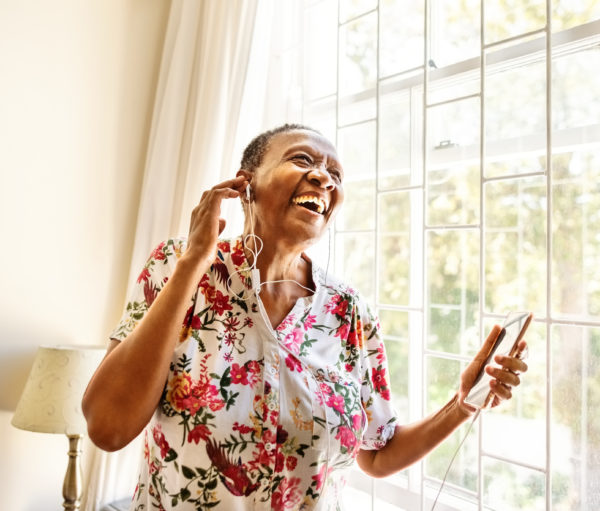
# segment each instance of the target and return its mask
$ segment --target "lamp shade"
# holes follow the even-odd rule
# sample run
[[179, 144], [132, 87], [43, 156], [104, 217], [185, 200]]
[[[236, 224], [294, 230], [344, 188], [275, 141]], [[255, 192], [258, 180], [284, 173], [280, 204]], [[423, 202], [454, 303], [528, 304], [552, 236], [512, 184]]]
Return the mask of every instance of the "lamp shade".
[[28, 379], [12, 420], [13, 426], [29, 431], [73, 435], [85, 434], [87, 430], [81, 407], [81, 401], [88, 382], [105, 354], [106, 348], [97, 346], [58, 346], [56, 347], [39, 347]]

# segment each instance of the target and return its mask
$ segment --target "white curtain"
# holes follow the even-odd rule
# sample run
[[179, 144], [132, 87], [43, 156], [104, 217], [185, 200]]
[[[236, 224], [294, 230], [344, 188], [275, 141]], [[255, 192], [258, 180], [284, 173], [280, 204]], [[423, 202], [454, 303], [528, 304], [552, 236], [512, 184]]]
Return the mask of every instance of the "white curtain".
[[[271, 0], [173, 0], [166, 35], [156, 96], [130, 271], [129, 284], [133, 283], [153, 246], [167, 237], [187, 233], [189, 216], [202, 191], [235, 174], [244, 145], [263, 129], [267, 82], [273, 83], [273, 75], [269, 76], [273, 30], [277, 4]], [[88, 460], [81, 508], [86, 511], [96, 511], [106, 503], [133, 495], [141, 450], [141, 442], [139, 438], [123, 450], [109, 454], [94, 448], [88, 441], [87, 452]], [[237, 201], [229, 201], [222, 213], [228, 221], [228, 235], [241, 228], [241, 209]], [[282, 104], [281, 112], [290, 112]]]

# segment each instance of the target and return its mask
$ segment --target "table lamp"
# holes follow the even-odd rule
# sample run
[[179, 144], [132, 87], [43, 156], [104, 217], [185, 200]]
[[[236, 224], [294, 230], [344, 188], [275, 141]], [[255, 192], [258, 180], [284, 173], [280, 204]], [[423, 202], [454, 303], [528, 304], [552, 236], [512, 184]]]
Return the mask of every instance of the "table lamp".
[[80, 461], [81, 441], [87, 430], [86, 423], [81, 410], [81, 401], [86, 387], [93, 373], [98, 366], [106, 351], [106, 347], [94, 346], [58, 346], [54, 347], [39, 347], [31, 371], [11, 422], [15, 427], [25, 430], [37, 432], [66, 434], [69, 440], [68, 464], [63, 486], [64, 510], [79, 510], [82, 490], [82, 479]]

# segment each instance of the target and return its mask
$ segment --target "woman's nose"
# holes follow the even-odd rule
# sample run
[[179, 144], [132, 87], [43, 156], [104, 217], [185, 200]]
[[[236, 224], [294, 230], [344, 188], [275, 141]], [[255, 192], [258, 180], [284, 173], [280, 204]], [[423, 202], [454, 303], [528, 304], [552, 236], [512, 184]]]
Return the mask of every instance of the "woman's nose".
[[307, 177], [310, 182], [318, 187], [323, 188], [329, 191], [333, 190], [335, 187], [335, 183], [332, 178], [330, 174], [327, 170], [323, 165], [315, 165], [309, 172]]

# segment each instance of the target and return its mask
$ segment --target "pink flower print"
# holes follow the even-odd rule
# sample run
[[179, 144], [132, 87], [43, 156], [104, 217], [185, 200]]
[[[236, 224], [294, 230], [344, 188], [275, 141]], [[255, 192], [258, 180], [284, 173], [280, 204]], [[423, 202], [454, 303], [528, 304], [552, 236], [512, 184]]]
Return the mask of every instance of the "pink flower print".
[[326, 311], [330, 313], [337, 308], [340, 300], [341, 300], [341, 296], [338, 294], [336, 294], [326, 303], [324, 307]]
[[385, 356], [384, 345], [382, 341], [378, 346], [376, 360], [381, 364], [385, 361], [386, 357]]
[[340, 444], [348, 449], [348, 451], [352, 451], [355, 446], [356, 446], [357, 442], [356, 437], [352, 430], [345, 426], [341, 426], [338, 430], [337, 434], [336, 434], [335, 438], [340, 441]]
[[248, 377], [246, 368], [244, 366], [240, 366], [236, 363], [232, 363], [230, 374], [232, 381], [232, 383], [237, 384], [248, 385]]
[[143, 281], [147, 281], [150, 277], [150, 273], [148, 268], [146, 266], [142, 271], [138, 277], [137, 282], [137, 283], [141, 283]]
[[166, 243], [162, 242], [154, 249], [151, 255], [151, 258], [157, 260], [163, 260], [165, 259], [165, 255], [163, 251], [165, 244]]
[[164, 459], [168, 453], [170, 449], [169, 445], [165, 438], [164, 434], [162, 433], [162, 429], [160, 423], [153, 428], [153, 437], [156, 444], [160, 449], [160, 456]]
[[[320, 469], [318, 474], [311, 477], [315, 482], [316, 480], [316, 489], [319, 490], [323, 485], [323, 484], [325, 477], [325, 464], [323, 464]], [[334, 468], [330, 466], [327, 471], [327, 475], [329, 475], [333, 469]]]
[[359, 431], [362, 426], [363, 420], [362, 414], [355, 414], [351, 416], [352, 422], [352, 426], [355, 431]]
[[300, 347], [302, 340], [303, 336], [303, 332], [300, 328], [292, 330], [289, 334], [287, 334], [284, 340], [284, 345], [294, 353], [297, 354], [300, 352]]
[[282, 479], [274, 493], [273, 493], [271, 502], [273, 511], [284, 511], [295, 508], [300, 502], [302, 494], [299, 488], [301, 478], [293, 477], [289, 479], [287, 478]]
[[316, 315], [308, 315], [305, 320], [303, 324], [303, 327], [305, 331], [307, 331], [312, 328], [316, 321]]
[[344, 408], [345, 402], [343, 396], [334, 394], [330, 396], [327, 402], [327, 405], [342, 414], [344, 413]]

